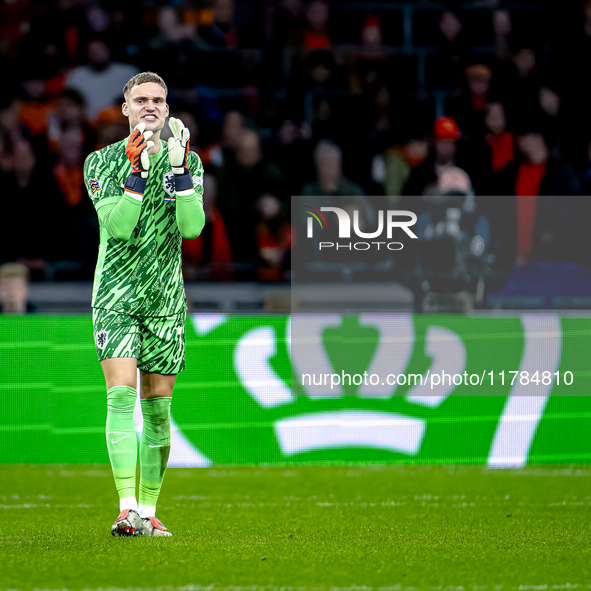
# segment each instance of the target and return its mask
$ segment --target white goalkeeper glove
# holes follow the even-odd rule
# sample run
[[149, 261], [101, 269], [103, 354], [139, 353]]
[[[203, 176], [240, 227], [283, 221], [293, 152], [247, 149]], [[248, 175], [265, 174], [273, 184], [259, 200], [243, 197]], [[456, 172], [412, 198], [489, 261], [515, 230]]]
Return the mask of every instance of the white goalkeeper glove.
[[169, 122], [169, 126], [173, 135], [168, 141], [168, 151], [170, 164], [175, 175], [181, 175], [189, 173], [188, 164], [188, 159], [190, 132], [180, 119], [170, 117]]

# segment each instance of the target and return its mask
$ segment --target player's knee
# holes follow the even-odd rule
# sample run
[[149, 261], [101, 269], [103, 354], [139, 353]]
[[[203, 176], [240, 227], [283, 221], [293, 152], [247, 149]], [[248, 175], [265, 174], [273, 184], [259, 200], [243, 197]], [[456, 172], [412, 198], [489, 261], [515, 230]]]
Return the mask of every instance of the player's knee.
[[154, 410], [153, 416], [156, 421], [163, 423], [169, 421], [170, 415], [170, 398], [166, 399], [168, 400], [161, 404], [155, 405]]
[[147, 419], [155, 424], [165, 424], [169, 422], [170, 418], [171, 397], [152, 397], [152, 398], [146, 399], [142, 401], [142, 411], [145, 419]]
[[114, 388], [120, 387], [125, 388], [133, 389], [137, 394], [137, 381], [134, 376], [134, 379], [123, 379], [119, 378], [107, 380], [107, 393]]
[[116, 412], [133, 412], [136, 403], [137, 393], [136, 389], [133, 387], [125, 385], [118, 385], [108, 389], [107, 394], [107, 402], [108, 410]]

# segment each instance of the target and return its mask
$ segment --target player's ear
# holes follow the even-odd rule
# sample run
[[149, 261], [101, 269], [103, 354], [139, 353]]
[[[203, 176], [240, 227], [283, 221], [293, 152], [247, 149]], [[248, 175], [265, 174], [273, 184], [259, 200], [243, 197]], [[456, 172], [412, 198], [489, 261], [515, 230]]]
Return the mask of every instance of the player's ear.
[[122, 112], [124, 116], [128, 117], [128, 106], [126, 102], [125, 101], [122, 105]]

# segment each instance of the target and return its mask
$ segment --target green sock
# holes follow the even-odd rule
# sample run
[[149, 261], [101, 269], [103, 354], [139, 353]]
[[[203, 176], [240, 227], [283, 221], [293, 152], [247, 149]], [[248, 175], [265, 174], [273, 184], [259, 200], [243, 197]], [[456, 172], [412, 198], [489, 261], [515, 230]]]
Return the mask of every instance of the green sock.
[[135, 485], [137, 461], [137, 438], [134, 426], [133, 415], [137, 394], [136, 389], [128, 386], [117, 386], [107, 390], [107, 415], [106, 430], [107, 446], [116, 486], [120, 499], [131, 497], [135, 498]]
[[155, 508], [169, 458], [171, 437], [170, 413], [171, 397], [155, 397], [141, 400], [142, 411], [144, 420], [142, 436], [140, 446], [140, 471], [139, 504]]

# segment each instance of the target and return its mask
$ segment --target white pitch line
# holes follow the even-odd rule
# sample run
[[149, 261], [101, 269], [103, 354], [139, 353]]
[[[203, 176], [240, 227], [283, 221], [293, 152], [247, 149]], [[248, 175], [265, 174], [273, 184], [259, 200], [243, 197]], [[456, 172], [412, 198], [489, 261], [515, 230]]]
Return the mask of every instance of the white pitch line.
[[[389, 586], [376, 586], [354, 585], [343, 587], [329, 585], [311, 586], [292, 586], [258, 585], [241, 586], [233, 585], [228, 586], [210, 585], [206, 586], [191, 584], [185, 586], [135, 587], [128, 587], [124, 588], [116, 587], [87, 588], [82, 591], [554, 591], [591, 589], [591, 584], [585, 584], [567, 583], [561, 584], [540, 584], [532, 585], [528, 584], [504, 585], [475, 585], [471, 586], [453, 585], [421, 587], [407, 586], [400, 584]], [[55, 589], [49, 588], [35, 588], [34, 591], [71, 591], [66, 588]], [[15, 588], [5, 588], [0, 591], [23, 591]]]

